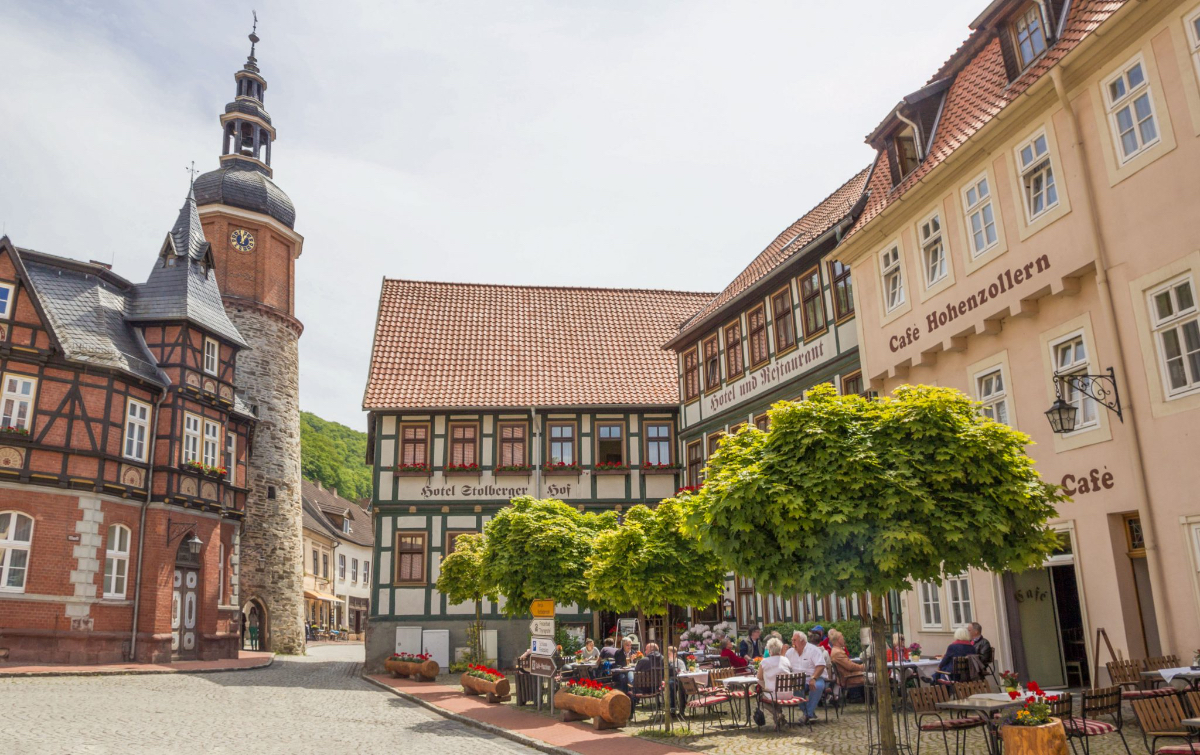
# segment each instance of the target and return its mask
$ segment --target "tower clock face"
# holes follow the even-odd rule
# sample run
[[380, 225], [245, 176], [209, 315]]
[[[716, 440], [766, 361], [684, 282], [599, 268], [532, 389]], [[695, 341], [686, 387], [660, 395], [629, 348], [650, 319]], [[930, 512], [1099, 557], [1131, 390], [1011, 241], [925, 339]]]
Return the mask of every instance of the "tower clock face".
[[253, 250], [255, 246], [255, 238], [248, 230], [242, 229], [234, 229], [230, 235], [230, 241], [233, 247], [238, 250], [244, 252], [249, 252]]

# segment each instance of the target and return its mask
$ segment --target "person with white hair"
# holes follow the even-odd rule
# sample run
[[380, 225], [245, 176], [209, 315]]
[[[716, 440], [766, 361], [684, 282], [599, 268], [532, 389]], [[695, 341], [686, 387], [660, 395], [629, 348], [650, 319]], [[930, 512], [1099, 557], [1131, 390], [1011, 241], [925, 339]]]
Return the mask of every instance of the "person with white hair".
[[772, 716], [776, 731], [780, 730], [786, 721], [776, 688], [777, 675], [792, 673], [792, 667], [784, 653], [782, 640], [772, 636], [765, 643], [767, 655], [761, 662], [757, 674], [762, 691], [761, 699], [766, 705]]
[[952, 680], [953, 664], [955, 658], [978, 654], [971, 639], [968, 628], [964, 626], [955, 630], [953, 640], [942, 657], [935, 675], [936, 679]]
[[785, 655], [794, 673], [802, 673], [806, 675], [808, 689], [807, 691], [806, 720], [810, 721], [816, 719], [816, 712], [827, 683], [826, 673], [827, 669], [824, 651], [814, 644], [810, 644], [804, 632], [797, 630], [792, 634], [792, 645]]

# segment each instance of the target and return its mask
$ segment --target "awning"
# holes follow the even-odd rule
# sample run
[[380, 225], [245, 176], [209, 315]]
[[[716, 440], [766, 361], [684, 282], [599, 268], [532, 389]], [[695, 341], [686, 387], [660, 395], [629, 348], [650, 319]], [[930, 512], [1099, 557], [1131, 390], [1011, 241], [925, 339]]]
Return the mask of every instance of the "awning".
[[305, 598], [330, 602], [340, 602], [340, 599], [334, 595], [313, 590], [306, 589], [303, 591]]

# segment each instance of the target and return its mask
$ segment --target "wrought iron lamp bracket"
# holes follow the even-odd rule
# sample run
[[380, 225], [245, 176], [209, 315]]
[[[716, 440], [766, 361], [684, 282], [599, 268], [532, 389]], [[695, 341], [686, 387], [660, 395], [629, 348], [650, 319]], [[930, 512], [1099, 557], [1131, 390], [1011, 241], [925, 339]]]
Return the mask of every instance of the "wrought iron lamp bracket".
[[1063, 385], [1069, 385], [1074, 390], [1094, 400], [1116, 414], [1123, 424], [1123, 417], [1114, 369], [1109, 367], [1106, 374], [1095, 375], [1085, 374], [1057, 374], [1053, 376], [1057, 399], [1064, 399]]
[[[193, 522], [173, 522], [168, 518], [167, 538], [165, 546], [169, 547], [173, 541], [181, 539], [190, 532], [194, 531], [196, 524]], [[179, 534], [171, 535], [173, 528], [180, 528]]]

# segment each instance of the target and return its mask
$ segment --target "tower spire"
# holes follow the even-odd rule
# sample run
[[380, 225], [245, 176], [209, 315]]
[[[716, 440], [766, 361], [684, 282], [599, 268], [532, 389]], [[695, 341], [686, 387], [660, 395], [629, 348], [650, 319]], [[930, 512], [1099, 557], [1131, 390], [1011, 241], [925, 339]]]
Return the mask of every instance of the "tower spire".
[[261, 39], [256, 35], [257, 21], [256, 11], [252, 11], [253, 19], [252, 32], [248, 37], [252, 44], [244, 69], [250, 71], [257, 73], [259, 72], [255, 55], [255, 48], [257, 43]]

